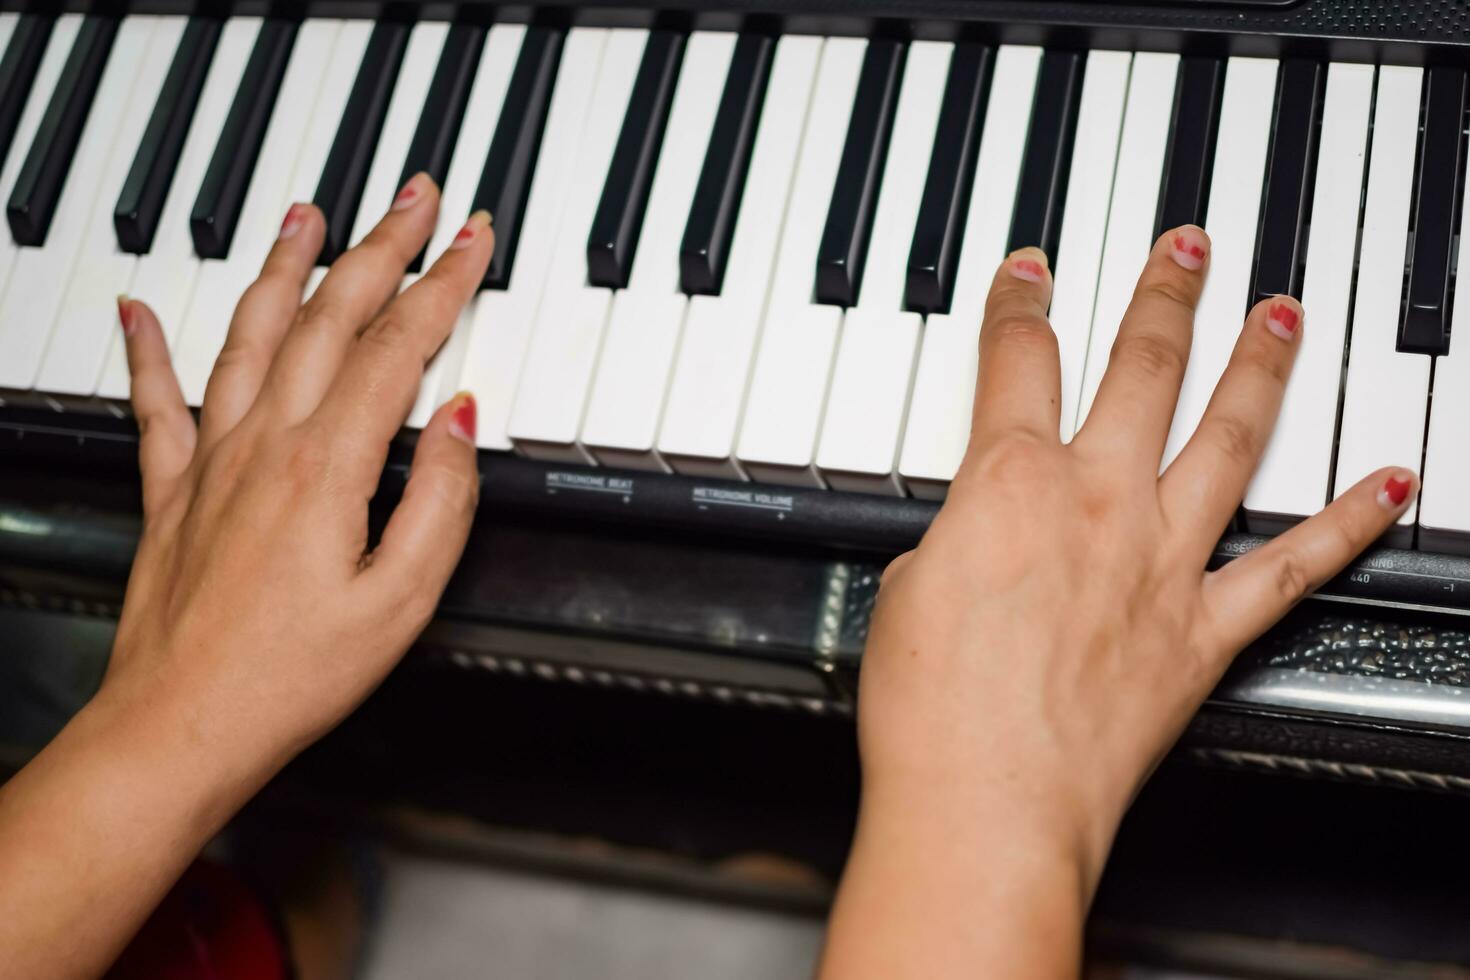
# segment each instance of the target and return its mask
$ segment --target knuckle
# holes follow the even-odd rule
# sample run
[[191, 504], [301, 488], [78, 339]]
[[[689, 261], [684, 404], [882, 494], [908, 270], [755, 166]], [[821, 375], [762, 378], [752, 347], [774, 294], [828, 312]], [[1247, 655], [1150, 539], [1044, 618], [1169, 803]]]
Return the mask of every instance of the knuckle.
[[1020, 347], [1041, 352], [1057, 348], [1057, 340], [1054, 332], [1045, 318], [1032, 314], [1016, 312], [1004, 312], [995, 317], [986, 327], [993, 343], [1010, 347]]
[[1237, 416], [1230, 414], [1221, 414], [1210, 420], [1208, 437], [1219, 451], [1233, 463], [1240, 465], [1253, 465], [1261, 449], [1261, 437], [1254, 426]]
[[915, 552], [911, 550], [897, 556], [888, 563], [881, 574], [879, 584], [880, 588], [887, 585], [895, 578], [902, 573], [902, 571], [913, 559]]
[[284, 455], [283, 465], [288, 485], [301, 488], [319, 484], [330, 469], [332, 456], [329, 447], [318, 438], [303, 435], [293, 440]]
[[1274, 382], [1284, 386], [1290, 374], [1290, 360], [1283, 356], [1289, 349], [1284, 344], [1276, 343], [1272, 345], [1280, 350], [1274, 350], [1263, 344], [1256, 343], [1247, 345], [1241, 352], [1241, 364], [1245, 370], [1270, 378]]
[[1278, 560], [1275, 567], [1274, 586], [1280, 599], [1292, 604], [1306, 594], [1313, 587], [1313, 582], [1301, 557], [1293, 552], [1286, 552]]
[[399, 313], [389, 310], [375, 320], [363, 334], [363, 341], [380, 347], [395, 355], [401, 355], [415, 346], [416, 331], [412, 322]]
[[330, 304], [318, 298], [313, 298], [304, 305], [298, 314], [292, 329], [298, 333], [311, 334], [328, 334], [338, 332], [341, 328], [340, 317]]
[[1153, 275], [1139, 285], [1137, 298], [1151, 306], [1171, 308], [1178, 312], [1193, 317], [1196, 302], [1193, 290], [1187, 285], [1179, 280], [1171, 271]]
[[1124, 365], [1150, 379], [1182, 376], [1187, 363], [1187, 356], [1178, 345], [1157, 334], [1138, 332], [1121, 336], [1113, 348], [1111, 359], [1113, 363]]
[[977, 459], [976, 476], [997, 481], [1004, 486], [1028, 486], [1045, 479], [1052, 466], [1051, 453], [1038, 436], [1026, 430], [1013, 430], [1001, 434], [986, 446]]

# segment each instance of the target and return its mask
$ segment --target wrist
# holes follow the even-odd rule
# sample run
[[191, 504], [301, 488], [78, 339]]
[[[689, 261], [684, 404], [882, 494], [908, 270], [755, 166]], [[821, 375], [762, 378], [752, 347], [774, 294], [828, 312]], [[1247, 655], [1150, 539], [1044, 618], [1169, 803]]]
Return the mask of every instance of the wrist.
[[151, 800], [161, 814], [177, 818], [176, 830], [199, 838], [201, 844], [216, 832], [276, 769], [256, 762], [257, 756], [223, 738], [195, 702], [161, 684], [136, 691], [108, 680], [62, 734], [62, 739], [78, 744], [84, 754], [104, 758], [110, 771], [119, 773], [128, 784], [130, 798]]
[[915, 852], [933, 848], [937, 853], [975, 855], [988, 867], [998, 861], [1024, 865], [1076, 878], [1083, 906], [1089, 903], [1105, 864], [1121, 814], [1114, 815], [1112, 808], [1087, 802], [1072, 782], [1045, 778], [1040, 772], [967, 772], [961, 777], [932, 774], [873, 774], [865, 767], [860, 822], [893, 845]]

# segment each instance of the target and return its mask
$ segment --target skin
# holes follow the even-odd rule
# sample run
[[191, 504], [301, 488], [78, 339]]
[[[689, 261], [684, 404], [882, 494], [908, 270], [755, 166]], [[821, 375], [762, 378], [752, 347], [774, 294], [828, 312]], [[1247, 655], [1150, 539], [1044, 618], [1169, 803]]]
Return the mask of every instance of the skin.
[[1074, 977], [1080, 969], [1082, 925], [1119, 822], [1134, 795], [1239, 651], [1385, 530], [1411, 502], [1418, 486], [1409, 470], [1382, 469], [1349, 490], [1318, 515], [1215, 573], [1204, 564], [1239, 504], [1274, 424], [1302, 332], [1302, 308], [1288, 297], [1264, 301], [1250, 312], [1228, 366], [1192, 440], [1160, 477], [1160, 463], [1189, 351], [1193, 315], [1204, 281], [1209, 244], [1203, 230], [1189, 226], [1163, 236], [1151, 252], [1087, 423], [1068, 446], [1059, 442], [1059, 369], [1056, 338], [1046, 319], [1052, 283], [1039, 250], [1018, 251], [998, 271], [987, 305], [970, 446], [947, 502], [917, 549], [896, 559], [885, 574], [864, 659], [858, 723], [865, 786], [856, 840], [833, 913], [820, 975], [833, 978]]
[[[1165, 236], [1152, 253], [1087, 425], [1070, 445], [1059, 444], [1057, 343], [1045, 318], [1051, 282], [1040, 251], [1017, 252], [998, 272], [984, 319], [972, 444], [945, 506], [918, 548], [892, 563], [881, 591], [863, 671], [859, 728], [865, 786], [856, 845], [835, 906], [821, 973], [830, 977], [1075, 976], [1082, 922], [1122, 811], [1237, 650], [1386, 529], [1418, 489], [1408, 471], [1380, 471], [1276, 542], [1214, 574], [1203, 571], [1210, 550], [1238, 503], [1272, 425], [1301, 332], [1280, 327], [1301, 309], [1289, 298], [1255, 309], [1196, 438], [1161, 478], [1159, 468], [1209, 250], [1203, 231], [1190, 227]], [[295, 205], [258, 281], [240, 302], [196, 426], [179, 393], [160, 326], [143, 303], [121, 301], [141, 444], [145, 523], [110, 666], [98, 695], [28, 767], [0, 789], [0, 975], [45, 979], [99, 976], [205, 842], [289, 759], [340, 721], [380, 682], [426, 623], [464, 546], [477, 499], [472, 400], [462, 394], [441, 407], [421, 433], [406, 493], [377, 548], [368, 551], [366, 507], [431, 356], [480, 282], [494, 246], [487, 214], [473, 215], [458, 241], [411, 289], [394, 296], [406, 265], [424, 246], [435, 224], [438, 190], [419, 174], [366, 241], [343, 257], [304, 306], [301, 295], [324, 234], [320, 212]]]

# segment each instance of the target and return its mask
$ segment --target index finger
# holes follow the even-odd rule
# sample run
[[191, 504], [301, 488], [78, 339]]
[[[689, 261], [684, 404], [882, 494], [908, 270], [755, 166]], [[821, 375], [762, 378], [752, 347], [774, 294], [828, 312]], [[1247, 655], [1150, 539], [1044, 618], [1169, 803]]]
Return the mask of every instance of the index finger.
[[421, 278], [393, 300], [356, 341], [313, 419], [331, 431], [334, 445], [342, 445], [344, 458], [364, 467], [363, 478], [375, 482], [381, 470], [390, 440], [400, 429], [415, 401], [426, 365], [451, 333], [463, 309], [479, 288], [495, 245], [488, 212], [476, 211], [458, 233], [452, 243]]
[[1024, 248], [1007, 257], [998, 270], [988, 297], [979, 340], [979, 361], [972, 430], [972, 445], [985, 445], [1006, 432], [1024, 432], [1045, 439], [1058, 439], [1060, 420], [1060, 364], [1057, 339], [1046, 316], [1053, 286], [1045, 254], [1037, 248]]

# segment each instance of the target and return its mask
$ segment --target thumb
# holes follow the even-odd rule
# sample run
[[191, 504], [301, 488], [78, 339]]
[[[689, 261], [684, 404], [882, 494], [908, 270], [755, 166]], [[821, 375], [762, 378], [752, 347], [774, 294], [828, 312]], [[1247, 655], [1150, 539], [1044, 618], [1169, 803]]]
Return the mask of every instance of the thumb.
[[403, 497], [388, 522], [372, 562], [362, 577], [376, 582], [398, 598], [427, 589], [435, 602], [458, 562], [468, 536], [479, 497], [479, 476], [475, 443], [476, 405], [473, 395], [462, 391], [439, 408], [422, 430], [415, 451]]

